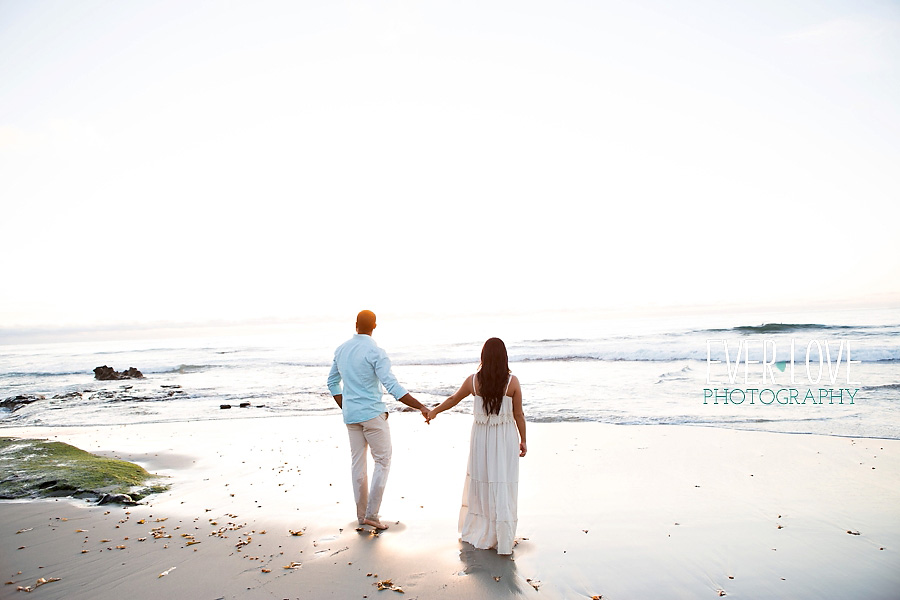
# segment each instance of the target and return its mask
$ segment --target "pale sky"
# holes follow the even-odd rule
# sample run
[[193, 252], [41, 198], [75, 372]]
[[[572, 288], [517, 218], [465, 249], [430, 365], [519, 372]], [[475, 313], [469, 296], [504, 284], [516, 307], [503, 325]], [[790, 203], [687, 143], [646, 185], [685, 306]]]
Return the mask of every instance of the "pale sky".
[[370, 308], [378, 312], [450, 312], [736, 303], [786, 304], [900, 298], [900, 5], [886, 1], [602, 2], [254, 1], [0, 0], [0, 327], [334, 315]]

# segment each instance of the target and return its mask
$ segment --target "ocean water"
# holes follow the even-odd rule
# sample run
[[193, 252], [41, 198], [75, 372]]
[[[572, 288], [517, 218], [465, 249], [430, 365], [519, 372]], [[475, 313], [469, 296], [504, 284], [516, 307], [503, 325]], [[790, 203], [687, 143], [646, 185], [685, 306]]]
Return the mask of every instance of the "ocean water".
[[[501, 315], [379, 317], [375, 338], [391, 357], [396, 377], [421, 401], [434, 406], [449, 395], [477, 368], [481, 345], [487, 337], [500, 336], [507, 343], [512, 369], [522, 381], [526, 418], [532, 422], [592, 421], [622, 425], [677, 424], [784, 432], [900, 439], [900, 308], [837, 311], [761, 312], [631, 316], [586, 311]], [[80, 339], [46, 343], [11, 343], [0, 334], [0, 428], [18, 426], [70, 426], [308, 415], [338, 418], [338, 410], [325, 385], [334, 348], [354, 333], [352, 317], [345, 322], [328, 320], [232, 327], [183, 329], [177, 332], [96, 332]], [[133, 366], [144, 372], [145, 379], [102, 382], [93, 379], [93, 368], [103, 364], [120, 371]], [[453, 410], [471, 414], [471, 397]], [[17, 403], [16, 397], [39, 398], [29, 403]], [[404, 407], [387, 397], [392, 411]]]

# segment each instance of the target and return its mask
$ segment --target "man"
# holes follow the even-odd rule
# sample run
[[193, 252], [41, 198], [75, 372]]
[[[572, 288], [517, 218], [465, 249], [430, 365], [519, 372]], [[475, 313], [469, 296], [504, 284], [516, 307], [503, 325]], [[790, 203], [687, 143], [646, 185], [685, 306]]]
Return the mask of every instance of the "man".
[[[377, 346], [372, 336], [376, 323], [376, 316], [372, 311], [364, 310], [357, 315], [356, 335], [337, 348], [327, 383], [330, 392], [341, 409], [349, 435], [351, 452], [353, 485], [359, 525], [365, 524], [379, 530], [388, 529], [380, 520], [379, 512], [392, 454], [387, 408], [382, 399], [382, 386], [398, 401], [418, 410], [427, 418], [428, 409], [399, 384], [391, 370], [391, 362], [384, 350]], [[366, 448], [370, 448], [375, 465], [370, 490], [368, 486]]]

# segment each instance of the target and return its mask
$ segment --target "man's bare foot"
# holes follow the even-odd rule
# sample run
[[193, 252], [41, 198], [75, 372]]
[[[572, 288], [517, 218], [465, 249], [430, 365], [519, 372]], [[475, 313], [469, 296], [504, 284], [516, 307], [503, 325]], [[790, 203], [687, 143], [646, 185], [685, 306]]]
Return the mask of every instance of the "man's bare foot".
[[383, 530], [388, 529], [388, 526], [384, 524], [377, 520], [371, 519], [364, 519], [362, 524], [368, 525], [378, 530]]

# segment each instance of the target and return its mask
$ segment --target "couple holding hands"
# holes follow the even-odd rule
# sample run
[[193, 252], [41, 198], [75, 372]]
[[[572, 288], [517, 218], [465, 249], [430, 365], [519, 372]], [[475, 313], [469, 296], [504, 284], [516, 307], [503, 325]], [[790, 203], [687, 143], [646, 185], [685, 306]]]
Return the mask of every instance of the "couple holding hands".
[[[391, 461], [391, 443], [387, 409], [382, 399], [382, 386], [398, 401], [420, 411], [428, 422], [470, 395], [474, 396], [474, 420], [459, 522], [461, 540], [481, 549], [495, 549], [502, 555], [511, 554], [517, 525], [518, 460], [526, 454], [526, 427], [522, 405], [522, 392], [518, 379], [510, 373], [506, 345], [498, 338], [489, 338], [482, 347], [480, 368], [465, 380], [457, 391], [437, 407], [429, 409], [410, 394], [393, 376], [389, 357], [374, 341], [372, 334], [376, 326], [376, 315], [366, 309], [357, 315], [355, 336], [337, 348], [327, 383], [330, 392], [341, 409], [350, 439], [353, 486], [359, 524], [381, 530], [388, 528], [380, 521], [379, 512]], [[370, 486], [367, 471], [367, 450], [371, 452], [375, 465]]]

